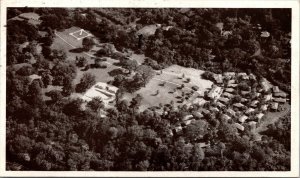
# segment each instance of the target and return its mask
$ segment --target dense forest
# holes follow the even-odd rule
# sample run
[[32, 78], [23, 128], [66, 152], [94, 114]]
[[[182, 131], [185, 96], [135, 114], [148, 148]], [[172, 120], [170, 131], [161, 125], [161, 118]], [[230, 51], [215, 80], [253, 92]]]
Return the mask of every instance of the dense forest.
[[[186, 115], [195, 113], [196, 108], [189, 109], [184, 105], [177, 109], [171, 103], [162, 107], [165, 112], [161, 114], [150, 109], [139, 112], [141, 96], [137, 96], [130, 101], [124, 100], [117, 100], [115, 108], [105, 109], [108, 117], [102, 118], [98, 112], [104, 105], [96, 98], [89, 102], [86, 109], [81, 108], [82, 100], [69, 97], [74, 90], [86, 90], [95, 79], [91, 76], [83, 76], [80, 85], [74, 86], [73, 81], [76, 75], [76, 64], [67, 60], [64, 52], [50, 49], [54, 36], [54, 30], [62, 30], [76, 25], [92, 32], [100, 41], [113, 43], [118, 50], [123, 51], [130, 49], [147, 57], [145, 64], [157, 70], [174, 64], [220, 73], [227, 71], [239, 71], [252, 72], [259, 76], [264, 76], [284, 90], [290, 93], [291, 77], [291, 47], [289, 42], [291, 29], [291, 9], [191, 9], [187, 11], [183, 9], [74, 9], [52, 8], [8, 8], [8, 20], [24, 12], [35, 12], [41, 16], [42, 23], [36, 27], [24, 21], [9, 20], [7, 24], [7, 74], [6, 146], [7, 170], [52, 170], [61, 171], [65, 170], [126, 171], [269, 171], [290, 171], [290, 115], [281, 118], [264, 132], [261, 141], [257, 141], [248, 127], [238, 136], [232, 124], [224, 121], [218, 112], [208, 114], [185, 128], [182, 134], [171, 136], [168, 128]], [[153, 36], [136, 36], [136, 32], [144, 26], [158, 23], [164, 26], [173, 26], [168, 30], [158, 28]], [[62, 91], [54, 90], [47, 93], [51, 100], [44, 101], [41, 90], [51, 84], [62, 87]], [[32, 74], [40, 74], [41, 80], [31, 80], [28, 76]], [[37, 42], [42, 44], [42, 54], [36, 53]], [[266, 31], [273, 35], [269, 37], [262, 37], [261, 31]], [[20, 45], [25, 42], [30, 42], [27, 47], [20, 51]], [[47, 36], [41, 36], [39, 31], [47, 31]], [[201, 143], [208, 143], [212, 146], [203, 148]], [[227, 31], [230, 35], [222, 35]], [[86, 12], [86, 16], [79, 15]], [[222, 23], [222, 27], [215, 26]], [[32, 58], [36, 61], [31, 64]], [[17, 66], [24, 63], [28, 65]]]

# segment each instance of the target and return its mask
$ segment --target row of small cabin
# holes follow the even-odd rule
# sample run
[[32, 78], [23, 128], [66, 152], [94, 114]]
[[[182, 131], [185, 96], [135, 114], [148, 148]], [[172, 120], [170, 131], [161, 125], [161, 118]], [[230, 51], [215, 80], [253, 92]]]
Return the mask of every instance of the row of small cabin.
[[[220, 74], [215, 74], [214, 78], [217, 84], [223, 83], [223, 78], [226, 77], [230, 79], [227, 84], [227, 88], [223, 89], [222, 87], [215, 85], [211, 89], [208, 94], [208, 98], [215, 99], [216, 105], [220, 108], [225, 108], [229, 101], [234, 95], [233, 93], [238, 85], [234, 79], [234, 77], [240, 77], [244, 80], [250, 80], [248, 79], [256, 80], [256, 76], [252, 74], [247, 75], [246, 73], [241, 73], [227, 72], [222, 75]], [[277, 110], [279, 103], [284, 103], [288, 100], [286, 99], [287, 95], [279, 90], [278, 86], [272, 86], [272, 94], [266, 94], [264, 97], [264, 101], [269, 101], [274, 100], [270, 105], [266, 104], [262, 105], [259, 109], [259, 111], [267, 111], [269, 106], [273, 110]], [[195, 121], [195, 113], [197, 118], [202, 118], [204, 114], [209, 114], [212, 112], [219, 112], [219, 108], [210, 106], [208, 110], [206, 109], [202, 109], [202, 113], [200, 112], [195, 112], [194, 115], [188, 115], [184, 117], [182, 121], [182, 125], [176, 126], [173, 130], [173, 132], [177, 133], [182, 131], [183, 127], [188, 125]], [[244, 128], [243, 124], [248, 120], [250, 114], [254, 112], [259, 102], [258, 100], [253, 100], [250, 105], [251, 107], [246, 110], [244, 114], [241, 115], [238, 119], [239, 123], [232, 124], [239, 130], [243, 132]], [[227, 108], [224, 114], [222, 114], [222, 118], [228, 121], [232, 119], [232, 117], [236, 117], [236, 113], [232, 108]], [[262, 112], [258, 112], [254, 117], [257, 121], [251, 121], [247, 123], [250, 125], [251, 129], [256, 128], [257, 122], [261, 120], [264, 115]], [[269, 91], [270, 87], [265, 80], [260, 83], [263, 91]], [[207, 102], [207, 101], [202, 98], [196, 99], [193, 103], [202, 105]], [[244, 104], [240, 103], [234, 103], [233, 106], [239, 109], [246, 107]], [[258, 91], [256, 94], [257, 98], [262, 94]], [[245, 98], [242, 98], [241, 102], [249, 101]], [[249, 93], [249, 91], [241, 91], [245, 94]]]
[[[223, 89], [221, 86], [214, 85], [208, 94], [208, 98], [216, 100], [216, 105], [221, 108], [225, 108], [229, 101], [234, 95], [233, 93], [238, 85], [234, 79], [235, 76], [240, 77], [244, 80], [252, 79], [256, 80], [256, 77], [252, 74], [248, 75], [245, 73], [239, 73], [237, 74], [233, 72], [224, 73], [224, 77], [231, 77], [227, 84], [227, 88]], [[264, 101], [274, 101], [270, 105], [266, 104], [262, 105], [259, 109], [260, 111], [264, 111], [268, 110], [269, 105], [272, 110], [277, 110], [280, 103], [284, 103], [288, 100], [286, 98], [287, 94], [280, 91], [278, 86], [273, 86], [271, 94], [266, 94], [264, 97]], [[250, 105], [251, 107], [246, 110], [244, 115], [243, 115], [238, 119], [240, 123], [244, 123], [248, 118], [249, 114], [253, 113], [259, 102], [258, 100], [253, 100]], [[230, 113], [229, 115], [225, 114], [224, 113], [222, 117], [227, 120], [229, 120], [232, 118], [228, 115], [234, 116], [235, 116], [235, 111], [228, 109], [227, 112]], [[268, 85], [266, 81], [261, 81], [262, 91], [268, 91], [271, 89], [269, 85]], [[214, 77], [217, 83], [223, 83], [223, 76], [220, 74], [215, 74]], [[255, 114], [256, 121], [260, 121], [264, 114], [262, 112]], [[233, 106], [239, 109], [246, 107], [242, 103], [234, 103]], [[239, 130], [244, 130], [243, 126], [236, 122], [235, 124]], [[218, 111], [218, 108], [210, 107], [209, 110], [212, 111]], [[250, 121], [249, 123], [252, 127], [257, 122], [255, 121]], [[260, 91], [256, 92], [256, 97], [259, 97], [261, 95]], [[250, 93], [249, 91], [242, 91], [244, 95]], [[241, 102], [249, 101], [245, 98], [242, 98]], [[210, 111], [205, 111], [208, 112]]]

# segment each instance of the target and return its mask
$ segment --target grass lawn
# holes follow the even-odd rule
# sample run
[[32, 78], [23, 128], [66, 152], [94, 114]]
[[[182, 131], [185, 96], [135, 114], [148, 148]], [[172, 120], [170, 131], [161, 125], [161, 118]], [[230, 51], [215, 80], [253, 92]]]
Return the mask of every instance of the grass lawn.
[[[211, 81], [201, 78], [201, 74], [205, 72], [204, 71], [191, 68], [188, 68], [176, 65], [173, 65], [163, 70], [163, 73], [159, 75], [156, 75], [155, 78], [163, 79], [168, 81], [180, 84], [184, 84], [185, 86], [190, 88], [195, 85], [199, 87], [198, 93], [203, 94], [206, 90], [210, 89], [213, 83]], [[186, 83], [187, 78], [190, 78], [190, 82], [188, 83]], [[184, 73], [184, 78], [182, 78], [182, 76]]]
[[[68, 42], [74, 46], [78, 48], [81, 48], [82, 46], [82, 39], [80, 40], [78, 40], [74, 37], [69, 34], [75, 32], [76, 32], [82, 29], [78, 27], [70, 27], [72, 28], [65, 29], [62, 31], [56, 31], [56, 33]], [[89, 36], [92, 38], [95, 40], [97, 39], [93, 36]], [[92, 34], [89, 31], [85, 30], [87, 33]], [[76, 35], [77, 37], [77, 32]]]
[[137, 54], [133, 53], [130, 57], [131, 59], [135, 60], [140, 64], [142, 64], [143, 63], [145, 59], [145, 55], [143, 54]]
[[[207, 80], [202, 79], [200, 76], [204, 71], [188, 68], [182, 67], [177, 65], [173, 65], [165, 69], [164, 69], [162, 74], [155, 75], [146, 86], [134, 93], [126, 93], [124, 97], [129, 101], [138, 94], [141, 94], [143, 97], [142, 104], [139, 110], [143, 110], [149, 107], [154, 106], [158, 106], [159, 103], [166, 104], [170, 104], [171, 101], [173, 101], [175, 106], [184, 104], [189, 103], [194, 99], [200, 95], [203, 95], [204, 91], [211, 88], [212, 82]], [[87, 53], [85, 52], [79, 52], [75, 53], [70, 51], [71, 49], [78, 48], [82, 48], [82, 41], [75, 38], [68, 33], [80, 30], [80, 28], [76, 27], [71, 27], [71, 28], [58, 32], [53, 44], [51, 49], [57, 49], [64, 50], [67, 55], [67, 60], [75, 60], [76, 56], [80, 57], [84, 57], [88, 59], [88, 64], [94, 63], [93, 57], [91, 55], [101, 48], [101, 44], [95, 40], [95, 42], [100, 45], [95, 45], [92, 50]], [[90, 69], [86, 71], [82, 71], [79, 67], [77, 70], [77, 75], [73, 82], [74, 82], [75, 86], [79, 82], [82, 77], [84, 73], [90, 73], [96, 76], [96, 82], [107, 82], [113, 80], [113, 77], [109, 75], [109, 72], [119, 67], [111, 64], [118, 62], [117, 60], [107, 57], [108, 67], [103, 69], [102, 68], [96, 69]], [[187, 93], [192, 92], [191, 87], [195, 85], [200, 89], [192, 95], [187, 99], [182, 100], [182, 92]], [[145, 55], [133, 54], [132, 53], [131, 58], [136, 60], [140, 63], [144, 63]], [[176, 89], [182, 84], [186, 86], [182, 89]], [[192, 80], [188, 83], [186, 82], [187, 78]], [[182, 77], [183, 72], [185, 76], [183, 79]], [[165, 83], [163, 87], [159, 85]], [[159, 91], [157, 95], [157, 90]], [[187, 96], [185, 94], [184, 98]]]
[[[152, 79], [147, 85], [136, 92], [132, 94], [130, 93], [126, 93], [124, 97], [125, 99], [129, 101], [138, 94], [140, 94], [143, 98], [142, 103], [140, 109], [142, 111], [150, 107], [155, 106], [159, 106], [160, 103], [165, 104], [170, 104], [171, 101], [173, 101], [175, 106], [181, 105], [186, 103], [187, 102], [185, 99], [183, 103], [180, 101], [182, 97], [182, 92], [183, 90], [186, 94], [187, 93], [191, 91], [187, 89], [182, 90], [178, 89], [173, 93], [174, 89], [178, 88], [175, 85], [167, 83], [163, 86], [159, 85], [163, 82], [156, 80]], [[158, 89], [159, 93], [157, 95], [157, 91]]]
[[117, 67], [113, 65], [108, 65], [108, 67], [106, 68], [90, 69], [86, 71], [80, 71], [82, 70], [78, 68], [77, 71], [77, 75], [73, 82], [76, 84], [80, 82], [80, 80], [84, 73], [90, 73], [96, 76], [96, 82], [107, 82], [113, 80], [114, 77], [110, 76], [108, 72], [113, 71], [111, 70], [117, 69]]
[[[159, 103], [166, 104], [170, 104], [171, 101], [174, 101], [174, 105], [176, 106], [192, 102], [195, 98], [204, 93], [204, 91], [211, 87], [212, 83], [211, 81], [205, 80], [200, 78], [200, 74], [204, 72], [199, 70], [194, 69], [181, 67], [176, 65], [174, 65], [163, 70], [163, 74], [157, 75], [154, 76], [147, 85], [139, 90], [132, 94], [128, 93], [123, 97], [129, 101], [139, 93], [143, 98], [140, 110], [148, 109], [146, 108], [153, 106], [158, 106]], [[199, 88], [198, 92], [194, 92], [194, 94], [188, 100], [184, 100], [184, 102], [181, 102], [182, 92], [187, 93], [191, 92], [191, 89], [187, 87], [191, 87], [196, 84]], [[183, 83], [186, 87], [183, 89], [176, 89], [176, 88]], [[185, 83], [187, 77], [191, 78], [191, 83]], [[184, 79], [178, 78], [182, 76], [182, 72], [186, 73]], [[167, 81], [163, 87], [159, 85], [165, 82], [162, 81]], [[159, 94], [157, 94], [157, 90], [159, 90]], [[174, 93], [175, 88], [176, 90]]]
[[[82, 40], [79, 40], [68, 34], [79, 30], [81, 29], [77, 27], [72, 27], [68, 29], [63, 30], [65, 31], [56, 32], [60, 37], [56, 36], [52, 45], [51, 48], [65, 51], [67, 56], [67, 60], [75, 61], [76, 57], [76, 56], [81, 57], [85, 57], [88, 61], [89, 65], [90, 64], [94, 63], [94, 59], [89, 55], [86, 54], [88, 53], [81, 52], [71, 52], [69, 51], [75, 48], [73, 47], [80, 48], [82, 47]], [[84, 73], [90, 73], [96, 76], [96, 81], [99, 82], [106, 82], [114, 79], [107, 73], [114, 69], [115, 69], [119, 68], [116, 66], [107, 64], [108, 67], [104, 69], [100, 68], [101, 69], [90, 69], [86, 71], [82, 71], [80, 67], [77, 70], [77, 75], [75, 79], [74, 80], [74, 84], [80, 83], [79, 82], [81, 78]], [[107, 58], [107, 61], [111, 63], [117, 62], [118, 61], [110, 58]], [[91, 51], [96, 51], [100, 48], [95, 46]], [[67, 42], [71, 44], [71, 45], [67, 44]], [[89, 52], [90, 55], [92, 53], [90, 52]], [[63, 38], [64, 40], [60, 39]], [[73, 45], [74, 47], [70, 46]]]
[[53, 90], [57, 90], [62, 91], [63, 86], [62, 88], [62, 86], [58, 86], [48, 85], [47, 88], [42, 88], [42, 96], [44, 101], [51, 100], [51, 98], [45, 95], [46, 93]]
[[79, 57], [84, 57], [89, 60], [91, 60], [91, 57], [90, 57], [83, 53], [78, 53], [70, 52], [71, 49], [75, 49], [74, 48], [65, 43], [65, 42], [58, 37], [56, 36], [54, 39], [54, 41], [51, 47], [51, 49], [63, 50], [66, 54], [67, 56], [67, 60], [74, 61], [77, 55]]

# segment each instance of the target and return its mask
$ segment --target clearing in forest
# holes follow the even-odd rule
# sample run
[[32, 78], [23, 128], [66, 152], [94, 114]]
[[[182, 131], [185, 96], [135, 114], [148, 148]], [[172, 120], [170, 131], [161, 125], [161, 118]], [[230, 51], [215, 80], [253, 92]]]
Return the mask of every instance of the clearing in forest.
[[82, 39], [93, 35], [89, 33], [83, 29], [82, 29], [75, 31], [68, 34], [70, 35], [77, 39], [78, 40], [82, 40]]
[[[153, 106], [159, 106], [160, 103], [164, 105], [165, 104], [170, 104], [172, 100], [175, 106], [191, 103], [195, 98], [203, 96], [205, 91], [207, 91], [212, 87], [213, 82], [201, 78], [201, 74], [205, 71], [195, 69], [182, 67], [177, 65], [173, 65], [161, 71], [156, 71], [156, 74], [150, 81], [146, 86], [133, 93], [126, 93], [124, 98], [129, 101], [139, 93], [143, 98], [140, 108], [141, 111]], [[198, 90], [196, 91], [192, 90], [193, 86], [197, 86]], [[189, 97], [186, 96], [193, 92]], [[183, 83], [184, 87], [182, 89], [181, 87]]]

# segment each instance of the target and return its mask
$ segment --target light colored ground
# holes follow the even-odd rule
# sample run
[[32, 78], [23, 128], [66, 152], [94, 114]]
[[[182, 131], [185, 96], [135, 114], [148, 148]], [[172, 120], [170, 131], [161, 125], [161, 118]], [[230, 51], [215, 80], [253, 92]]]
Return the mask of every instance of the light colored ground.
[[[77, 48], [81, 48], [82, 46], [82, 40], [79, 40], [68, 34], [75, 31], [77, 31], [81, 28], [76, 27], [72, 27], [70, 28], [60, 32], [56, 32], [56, 36], [52, 45], [51, 48], [65, 51], [67, 55], [67, 60], [75, 61], [76, 57], [76, 56], [81, 57], [85, 57], [88, 61], [89, 65], [90, 64], [94, 63], [93, 55], [92, 52], [84, 52], [78, 53], [70, 52], [70, 50]], [[81, 78], [84, 73], [90, 73], [96, 76], [96, 82], [107, 82], [113, 79], [108, 73], [112, 70], [119, 68], [118, 66], [115, 66], [111, 64], [118, 61], [110, 58], [107, 58], [108, 62], [107, 63], [108, 68], [90, 69], [86, 71], [82, 71], [79, 67], [77, 70], [77, 75], [73, 82], [74, 82], [74, 84], [80, 83], [79, 82]], [[91, 51], [96, 51], [100, 48], [95, 46]]]
[[[136, 92], [132, 94], [126, 93], [125, 98], [130, 101], [137, 94], [143, 95], [142, 105], [141, 103], [140, 111], [152, 106], [158, 106], [160, 103], [165, 104], [169, 104], [173, 99], [175, 106], [189, 103], [198, 96], [203, 94], [205, 90], [211, 88], [212, 82], [201, 78], [200, 75], [203, 71], [190, 68], [187, 68], [176, 65], [173, 65], [165, 69], [164, 69], [162, 74], [156, 75], [153, 77], [147, 85]], [[191, 88], [194, 84], [199, 87], [198, 94], [196, 91], [194, 94], [189, 100], [185, 100], [183, 103], [177, 102], [182, 99], [175, 97], [181, 97], [182, 91], [186, 93], [191, 92]], [[175, 93], [170, 93], [176, 88], [182, 84], [186, 85], [183, 90], [177, 89]], [[185, 84], [186, 78], [191, 78], [191, 82]], [[181, 79], [183, 72], [185, 75], [185, 79]], [[164, 86], [160, 86], [158, 85], [164, 82], [166, 82]], [[159, 94], [156, 95], [157, 90], [159, 90]]]
[[86, 71], [81, 71], [81, 69], [78, 69], [77, 71], [77, 75], [73, 82], [75, 84], [79, 83], [84, 73], [90, 73], [94, 75], [95, 75], [96, 79], [96, 82], [107, 82], [113, 80], [113, 77], [108, 74], [108, 72], [112, 71], [110, 70], [116, 69], [116, 66], [112, 66], [112, 65], [106, 68], [92, 69], [90, 69]]
[[[182, 91], [187, 92], [191, 91], [187, 89], [179, 90], [177, 90], [173, 93], [168, 93], [178, 87], [177, 86], [169, 83], [167, 83], [163, 86], [159, 86], [159, 84], [163, 82], [156, 80], [152, 79], [147, 85], [139, 90], [132, 94], [127, 92], [124, 96], [125, 99], [129, 101], [138, 94], [140, 94], [143, 98], [140, 109], [141, 111], [146, 109], [152, 106], [159, 106], [160, 103], [165, 104], [170, 104], [171, 101], [173, 101], [175, 106], [180, 105], [178, 104], [182, 105], [188, 101], [184, 101], [183, 103], [178, 103], [180, 100], [180, 98], [176, 98], [177, 96], [181, 97]], [[157, 94], [157, 90], [159, 90], [159, 94]]]
[[[91, 57], [88, 56], [83, 53], [75, 53], [68, 51], [75, 48], [67, 44], [66, 43], [66, 42], [62, 40], [62, 39], [57, 36], [54, 38], [53, 44], [51, 46], [52, 49], [63, 50], [67, 55], [67, 60], [69, 60], [74, 61], [77, 55], [79, 57], [84, 57], [88, 59], [89, 60], [91, 60]], [[68, 37], [63, 34], [58, 32], [59, 35], [63, 37], [63, 36], [66, 38], [64, 38], [67, 42], [71, 43], [72, 39], [73, 38], [77, 41], [74, 37], [70, 38], [72, 37]], [[78, 42], [77, 45], [78, 46], [79, 46]]]
[[136, 34], [143, 34], [141, 35], [147, 36], [154, 35], [156, 31], [156, 29], [160, 28], [158, 26], [154, 24], [155, 25], [148, 25], [144, 27], [139, 30], [138, 30]]
[[23, 13], [18, 16], [23, 17], [24, 17], [28, 19], [29, 19], [28, 22], [34, 25], [38, 25], [42, 22], [38, 19], [41, 17], [37, 14], [32, 12], [28, 13]]
[[[163, 70], [163, 74], [160, 75], [155, 78], [160, 78], [176, 83], [184, 83], [185, 86], [190, 88], [194, 85], [198, 86], [200, 92], [204, 93], [204, 91], [210, 89], [213, 83], [212, 81], [206, 80], [201, 77], [201, 74], [205, 72], [197, 69], [182, 67], [183, 66], [173, 65]], [[186, 78], [190, 78], [192, 80], [188, 83], [182, 82], [187, 80], [186, 79]], [[184, 79], [180, 79], [184, 73], [185, 77]]]
[[[60, 37], [64, 39], [69, 43], [75, 47], [73, 48], [77, 48], [82, 47], [82, 39], [80, 40], [78, 40], [74, 37], [69, 34], [75, 32], [76, 32], [82, 29], [78, 27], [72, 27], [67, 29], [66, 29], [62, 31], [56, 31], [56, 34], [60, 36]], [[93, 36], [89, 36], [92, 38], [95, 40], [97, 39]], [[92, 34], [89, 31], [85, 30], [87, 33]]]
[[[130, 101], [136, 94], [140, 94], [143, 96], [142, 105], [140, 109], [143, 110], [149, 107], [153, 106], [157, 106], [161, 103], [164, 104], [168, 104], [172, 101], [174, 101], [175, 106], [180, 104], [180, 105], [191, 102], [195, 98], [199, 95], [203, 95], [204, 91], [211, 88], [212, 82], [201, 78], [201, 74], [205, 71], [182, 67], [177, 65], [173, 65], [165, 69], [164, 69], [162, 74], [155, 75], [147, 85], [136, 92], [132, 94], [128, 93], [124, 97]], [[56, 37], [52, 46], [53, 49], [62, 49], [66, 51], [69, 60], [75, 60], [75, 56], [82, 56], [88, 59], [89, 63], [93, 63], [92, 57], [94, 57], [93, 53], [100, 48], [95, 46], [92, 50], [88, 52], [76, 53], [69, 52], [70, 49], [78, 48], [82, 47], [82, 42], [68, 34], [80, 29], [76, 27], [72, 27], [61, 32], [56, 32]], [[104, 69], [90, 69], [87, 71], [83, 71], [82, 72], [80, 68], [74, 81], [74, 85], [78, 83], [83, 74], [87, 72], [96, 75], [96, 82], [108, 82], [114, 78], [107, 73], [112, 70], [120, 67], [113, 65], [113, 63], [118, 61], [107, 57], [107, 62], [108, 68]], [[181, 102], [182, 92], [183, 91], [186, 93], [190, 92], [193, 85], [199, 86], [198, 94], [197, 91], [188, 101], [184, 99], [183, 103]], [[143, 55], [134, 54], [130, 57], [136, 60], [140, 63], [143, 63], [145, 56]], [[179, 86], [183, 84], [185, 85], [184, 89], [179, 89], [172, 93], [173, 90]], [[188, 83], [185, 82], [188, 77], [192, 80]], [[163, 87], [158, 85], [162, 83], [166, 83]], [[182, 79], [182, 74], [184, 73], [185, 77], [186, 78]], [[159, 90], [159, 94], [155, 94], [157, 90]], [[156, 72], [160, 73], [159, 71]]]
[[282, 106], [284, 109], [285, 110], [278, 112], [269, 112], [266, 114], [266, 118], [260, 125], [256, 130], [258, 133], [263, 131], [267, 130], [267, 126], [272, 124], [276, 122], [280, 118], [285, 116], [286, 115], [291, 112], [291, 106], [287, 103], [286, 103]]
[[45, 101], [50, 100], [52, 99], [44, 94], [46, 94], [46, 93], [53, 90], [57, 90], [62, 91], [62, 86], [58, 86], [48, 85], [47, 88], [42, 88], [42, 94], [43, 98]]
[[132, 59], [137, 61], [139, 63], [137, 64], [142, 64], [143, 63], [145, 59], [145, 55], [143, 54], [137, 54], [133, 53], [130, 57]]

